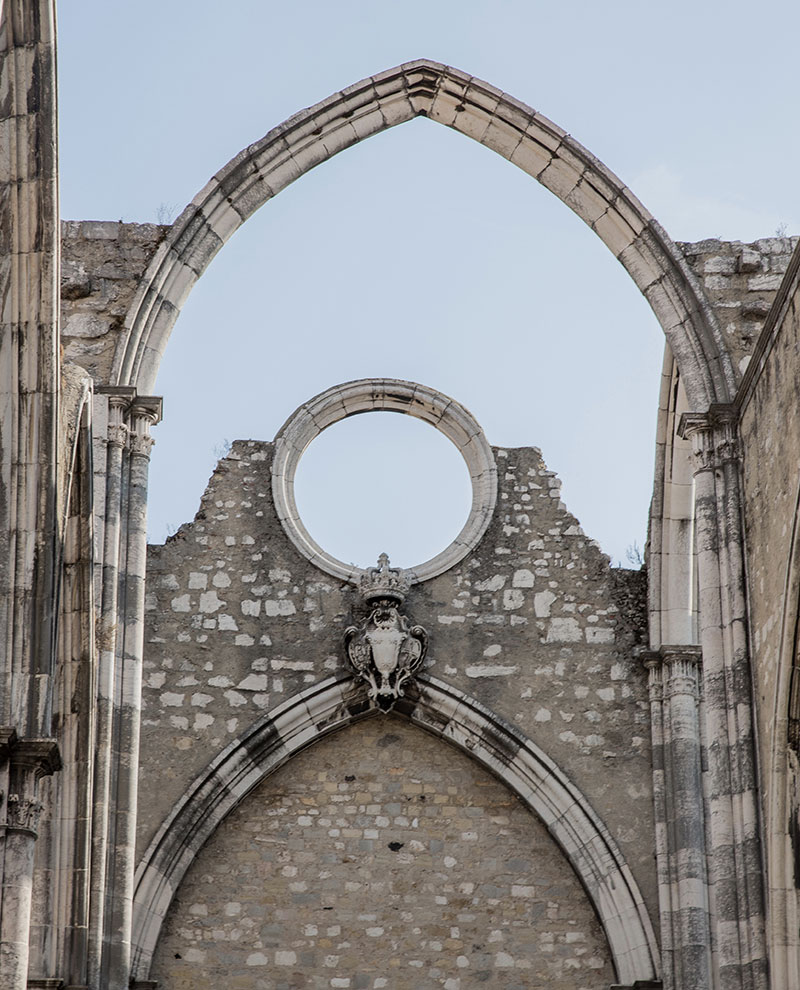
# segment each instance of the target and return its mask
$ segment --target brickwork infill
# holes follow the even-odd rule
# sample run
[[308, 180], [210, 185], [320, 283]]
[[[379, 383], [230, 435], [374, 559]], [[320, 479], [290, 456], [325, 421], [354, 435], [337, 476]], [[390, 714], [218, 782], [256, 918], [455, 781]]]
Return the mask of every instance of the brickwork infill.
[[291, 988], [442, 988], [458, 990], [479, 986], [557, 990], [593, 990], [614, 982], [609, 951], [590, 904], [569, 865], [542, 825], [507, 789], [466, 756], [395, 717], [378, 716], [319, 742], [262, 783], [220, 828], [192, 866], [178, 894], [156, 954], [152, 976], [167, 990], [202, 990], [223, 985], [229, 990], [287, 990]]

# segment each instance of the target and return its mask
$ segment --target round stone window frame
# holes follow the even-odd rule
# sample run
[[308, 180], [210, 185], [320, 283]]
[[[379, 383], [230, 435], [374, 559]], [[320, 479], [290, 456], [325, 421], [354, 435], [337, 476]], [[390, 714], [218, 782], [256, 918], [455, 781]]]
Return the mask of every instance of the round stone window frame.
[[335, 578], [358, 585], [366, 572], [364, 568], [341, 561], [321, 548], [305, 528], [297, 509], [294, 493], [294, 479], [300, 459], [311, 442], [326, 428], [350, 416], [375, 411], [389, 411], [410, 415], [434, 426], [456, 446], [466, 463], [472, 486], [472, 502], [468, 517], [458, 536], [442, 551], [426, 561], [403, 571], [413, 584], [438, 576], [457, 564], [480, 542], [491, 520], [497, 500], [497, 470], [493, 452], [480, 426], [470, 412], [455, 400], [427, 386], [402, 380], [375, 378], [354, 381], [334, 386], [301, 405], [284, 424], [275, 436], [275, 451], [272, 468], [272, 490], [274, 506], [283, 528], [298, 551], [315, 566]]

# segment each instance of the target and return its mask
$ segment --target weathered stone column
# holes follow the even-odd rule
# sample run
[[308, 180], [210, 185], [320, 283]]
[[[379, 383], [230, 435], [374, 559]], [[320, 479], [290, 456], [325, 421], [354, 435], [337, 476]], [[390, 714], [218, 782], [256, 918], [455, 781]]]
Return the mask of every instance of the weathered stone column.
[[0, 932], [0, 986], [7, 990], [26, 990], [29, 950], [29, 932], [34, 851], [41, 806], [38, 798], [39, 780], [61, 768], [56, 742], [46, 739], [30, 739], [19, 742], [12, 734], [5, 739], [8, 790], [3, 796], [0, 805], [0, 853], [2, 864], [2, 887], [0, 891], [0, 911], [3, 923]]
[[672, 918], [673, 908], [673, 888], [671, 880], [671, 872], [666, 791], [664, 710], [663, 705], [664, 699], [662, 661], [659, 652], [642, 651], [640, 657], [648, 673], [652, 754], [652, 763], [656, 864], [658, 887], [661, 945], [661, 965], [664, 990], [675, 990], [674, 967], [675, 941]]
[[644, 654], [643, 660], [649, 672], [652, 735], [656, 844], [662, 941], [662, 975], [664, 990], [681, 990], [685, 987], [701, 990], [712, 988], [711, 939], [707, 877], [702, 764], [702, 745], [699, 714], [700, 692], [700, 649], [695, 647], [661, 647], [660, 652]]
[[101, 987], [101, 971], [104, 945], [106, 889], [112, 768], [112, 744], [114, 729], [114, 703], [116, 675], [120, 546], [122, 501], [123, 453], [127, 443], [128, 429], [125, 423], [126, 413], [135, 392], [132, 387], [108, 390], [108, 421], [106, 441], [105, 512], [103, 531], [103, 553], [98, 630], [98, 669], [96, 715], [96, 748], [93, 795], [91, 889], [88, 972], [89, 983], [92, 988]]
[[50, 738], [56, 625], [57, 575], [61, 536], [58, 517], [58, 409], [60, 378], [58, 322], [60, 265], [58, 217], [55, 76], [55, 20], [53, 0], [8, 0], [0, 5], [0, 343], [0, 665], [0, 751], [0, 931], [0, 986], [5, 990], [26, 990], [34, 849], [39, 812], [38, 779], [59, 768], [57, 748]]
[[56, 151], [55, 68], [55, 26], [52, 0], [9, 0], [0, 7], [0, 158], [0, 334], [0, 491], [0, 675], [0, 724], [15, 725], [20, 737], [49, 735], [51, 677], [54, 654], [57, 540], [57, 434], [59, 379], [58, 305], [59, 247]]
[[59, 664], [54, 686], [54, 716], [59, 732], [59, 744], [64, 770], [40, 783], [40, 796], [44, 806], [36, 844], [30, 938], [28, 989], [64, 986], [68, 990], [86, 988], [86, 977], [91, 829], [92, 767], [95, 751], [96, 650], [95, 645], [96, 614], [92, 573], [93, 545], [92, 521], [91, 398], [87, 389], [78, 424], [66, 501], [61, 600], [59, 610]]
[[129, 415], [127, 481], [123, 493], [124, 524], [122, 528], [124, 571], [119, 575], [122, 588], [118, 608], [120, 633], [117, 637], [117, 676], [114, 689], [114, 722], [112, 772], [113, 841], [109, 847], [108, 882], [112, 895], [106, 910], [108, 953], [103, 969], [106, 977], [103, 983], [104, 990], [127, 990], [130, 976], [132, 908], [133, 901], [138, 778], [147, 537], [146, 516], [149, 458], [153, 441], [149, 428], [161, 418], [161, 399], [153, 397], [137, 397], [132, 403]]
[[692, 440], [694, 456], [696, 541], [708, 767], [710, 892], [714, 915], [716, 985], [725, 990], [759, 990], [768, 986], [763, 867], [758, 809], [754, 735], [754, 706], [747, 635], [738, 453], [735, 410], [730, 406], [712, 406], [707, 414], [684, 414], [679, 432]]

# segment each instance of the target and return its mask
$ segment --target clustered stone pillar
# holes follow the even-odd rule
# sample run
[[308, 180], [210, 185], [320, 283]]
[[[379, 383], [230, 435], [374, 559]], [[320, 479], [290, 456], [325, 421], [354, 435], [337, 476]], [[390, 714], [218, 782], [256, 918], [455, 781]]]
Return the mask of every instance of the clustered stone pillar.
[[701, 687], [701, 660], [699, 648], [690, 646], [661, 647], [658, 652], [644, 654], [642, 659], [649, 673], [657, 863], [661, 925], [663, 990], [708, 990], [712, 987], [711, 942], [706, 854], [702, 759], [703, 752], [700, 713]]
[[0, 407], [3, 423], [0, 439], [0, 730], [0, 986], [5, 990], [26, 990], [34, 851], [40, 810], [39, 780], [59, 768], [58, 749], [50, 737], [56, 626], [57, 574], [61, 535], [59, 528], [58, 421], [60, 358], [58, 325], [60, 260], [58, 218], [55, 87], [55, 17], [53, 0], [7, 0], [0, 4], [0, 257]]
[[143, 643], [144, 592], [146, 557], [146, 511], [151, 427], [161, 416], [161, 398], [137, 396], [131, 387], [99, 389], [98, 400], [108, 402], [102, 560], [100, 600], [97, 734], [93, 822], [89, 975], [89, 985], [107, 990], [127, 990], [130, 965], [130, 939], [133, 894]]
[[127, 443], [128, 431], [125, 422], [126, 411], [135, 392], [132, 388], [114, 390], [108, 397], [107, 422], [102, 564], [99, 597], [97, 697], [96, 708], [96, 733], [92, 830], [91, 898], [88, 974], [91, 987], [100, 986], [103, 950], [109, 823], [108, 807], [111, 791], [114, 715], [116, 634], [118, 621], [120, 534], [122, 504], [123, 453]]
[[115, 789], [111, 877], [113, 894], [110, 906], [110, 931], [115, 934], [109, 955], [107, 985], [110, 990], [125, 990], [128, 985], [131, 956], [132, 907], [134, 888], [139, 739], [140, 729], [147, 535], [146, 522], [149, 458], [153, 441], [149, 433], [151, 425], [158, 421], [161, 411], [161, 399], [138, 397], [131, 406], [130, 417], [125, 516], [125, 593], [120, 609], [123, 638], [117, 645], [118, 673], [115, 688], [115, 715], [118, 727], [115, 737], [114, 765], [116, 785]]
[[747, 633], [736, 414], [733, 406], [715, 405], [706, 414], [683, 414], [679, 432], [692, 441], [695, 464], [695, 540], [697, 557], [708, 773], [707, 778], [709, 888], [713, 925], [715, 984], [723, 990], [760, 990], [769, 986], [765, 932], [765, 892], [758, 809], [754, 730], [754, 705]]

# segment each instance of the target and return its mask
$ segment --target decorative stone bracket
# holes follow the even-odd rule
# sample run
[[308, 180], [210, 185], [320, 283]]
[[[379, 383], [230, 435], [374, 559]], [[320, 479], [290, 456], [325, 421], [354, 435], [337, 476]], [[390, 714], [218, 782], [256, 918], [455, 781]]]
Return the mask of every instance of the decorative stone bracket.
[[387, 554], [380, 554], [377, 567], [369, 568], [363, 576], [360, 588], [362, 597], [369, 610], [368, 616], [358, 625], [349, 626], [345, 631], [344, 640], [346, 656], [355, 673], [369, 684], [369, 697], [383, 711], [389, 711], [405, 692], [405, 685], [422, 666], [427, 651], [428, 635], [422, 626], [412, 625], [409, 619], [400, 609], [411, 582], [401, 569], [391, 568]]

